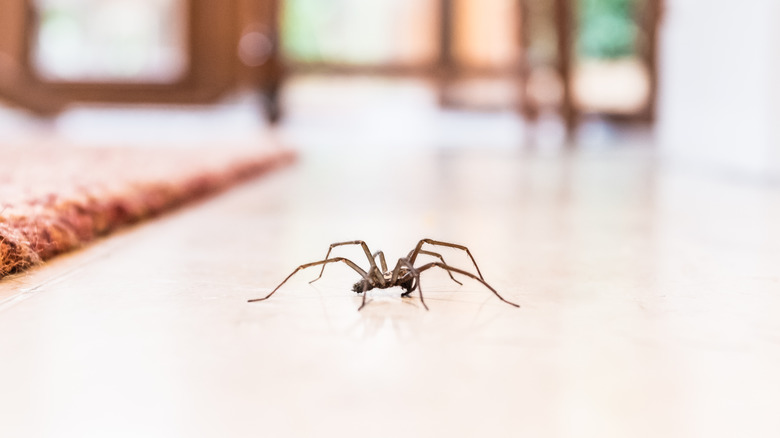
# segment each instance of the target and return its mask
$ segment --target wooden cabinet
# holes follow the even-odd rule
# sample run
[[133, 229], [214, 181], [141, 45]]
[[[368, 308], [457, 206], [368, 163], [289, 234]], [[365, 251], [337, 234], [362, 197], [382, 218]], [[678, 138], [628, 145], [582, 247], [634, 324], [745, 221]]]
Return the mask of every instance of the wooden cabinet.
[[[33, 63], [33, 54], [40, 27], [41, 13], [33, 3], [25, 0], [5, 0], [0, 18], [0, 97], [19, 105], [43, 113], [55, 112], [74, 102], [163, 103], [205, 103], [215, 101], [227, 91], [245, 84], [275, 92], [279, 67], [276, 41], [277, 9], [275, 0], [223, 0], [218, 2], [202, 0], [180, 0], [179, 11], [185, 34], [181, 48], [186, 58], [183, 71], [172, 80], [163, 81], [143, 80], [96, 80], [92, 78], [81, 80], [62, 80], [42, 75]], [[248, 32], [253, 34], [249, 38], [260, 36], [269, 46], [267, 55], [261, 59], [253, 58], [245, 53], [242, 59], [239, 45]]]

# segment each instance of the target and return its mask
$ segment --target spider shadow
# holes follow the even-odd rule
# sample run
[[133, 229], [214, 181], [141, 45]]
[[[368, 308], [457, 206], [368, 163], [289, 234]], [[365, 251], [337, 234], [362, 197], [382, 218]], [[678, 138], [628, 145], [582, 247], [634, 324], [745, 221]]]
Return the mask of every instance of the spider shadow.
[[[426, 311], [417, 294], [413, 293], [407, 297], [402, 297], [399, 292], [393, 293], [393, 289], [375, 293], [369, 292], [365, 306], [348, 325], [339, 327], [331, 326], [336, 333], [349, 338], [362, 340], [388, 336], [402, 342], [425, 340], [440, 340], [470, 336], [480, 332], [495, 321], [502, 314], [502, 310], [498, 305], [495, 312], [487, 312], [492, 296], [486, 296], [478, 302], [436, 296], [436, 291], [426, 294], [426, 300], [431, 310]], [[362, 296], [357, 296], [351, 300], [358, 307], [362, 302]], [[449, 310], [441, 309], [446, 302]], [[436, 312], [437, 302], [441, 311]], [[413, 307], [417, 311], [410, 311]]]
[[481, 288], [479, 284], [464, 277], [466, 285], [454, 285], [445, 273], [440, 272], [425, 279], [425, 300], [431, 310], [426, 310], [420, 297], [420, 291], [416, 290], [406, 297], [402, 296], [404, 289], [397, 287], [382, 289], [376, 288], [367, 292], [365, 306], [358, 310], [363, 302], [363, 295], [345, 291], [344, 282], [341, 276], [326, 277], [320, 282], [307, 284], [314, 295], [319, 297], [319, 308], [325, 324], [334, 335], [347, 338], [367, 339], [388, 336], [400, 340], [411, 340], [448, 338], [452, 335], [473, 336], [504, 313], [501, 308], [504, 304], [490, 305], [495, 297], [487, 291], [483, 297], [474, 298], [470, 293]]
[[[417, 337], [416, 333], [427, 313], [419, 300], [414, 297], [402, 297], [399, 292], [392, 295], [387, 291], [382, 291], [376, 296], [372, 296], [370, 291], [365, 305], [351, 324], [343, 328], [344, 334], [351, 338], [366, 339], [371, 339], [387, 335], [399, 340], [411, 340]], [[351, 300], [359, 306], [362, 302], [362, 295]]]

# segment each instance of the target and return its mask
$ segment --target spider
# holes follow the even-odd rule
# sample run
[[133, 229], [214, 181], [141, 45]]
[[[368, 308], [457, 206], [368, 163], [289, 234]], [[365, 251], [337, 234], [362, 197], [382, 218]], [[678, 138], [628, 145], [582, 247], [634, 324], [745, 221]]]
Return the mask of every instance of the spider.
[[[463, 285], [451, 275], [454, 272], [471, 278], [481, 283], [497, 296], [501, 301], [516, 307], [520, 306], [505, 299], [492, 287], [485, 281], [471, 253], [467, 247], [461, 245], [428, 239], [422, 239], [406, 257], [400, 258], [392, 271], [388, 270], [384, 254], [381, 250], [372, 254], [364, 241], [359, 240], [335, 243], [331, 244], [323, 260], [301, 265], [290, 274], [274, 289], [265, 297], [249, 300], [248, 302], [262, 301], [269, 298], [296, 273], [304, 269], [322, 264], [320, 275], [309, 283], [316, 281], [322, 277], [326, 265], [330, 263], [343, 262], [361, 275], [362, 279], [353, 285], [352, 290], [358, 294], [363, 293], [362, 302], [358, 310], [362, 309], [366, 304], [366, 292], [375, 288], [384, 289], [399, 286], [405, 291], [400, 295], [407, 298], [415, 289], [419, 290], [420, 300], [426, 310], [429, 310], [424, 300], [420, 283], [420, 274], [430, 268], [437, 267], [446, 270], [452, 280]], [[424, 244], [447, 247], [465, 251], [476, 269], [477, 275], [461, 269], [448, 265], [441, 254], [423, 249]], [[357, 264], [346, 258], [342, 257], [329, 258], [332, 250], [337, 247], [347, 245], [361, 245], [370, 265], [368, 272], [360, 268]], [[437, 258], [441, 262], [432, 262], [419, 267], [414, 266], [416, 259], [421, 254]], [[376, 262], [377, 256], [381, 265], [381, 271]]]

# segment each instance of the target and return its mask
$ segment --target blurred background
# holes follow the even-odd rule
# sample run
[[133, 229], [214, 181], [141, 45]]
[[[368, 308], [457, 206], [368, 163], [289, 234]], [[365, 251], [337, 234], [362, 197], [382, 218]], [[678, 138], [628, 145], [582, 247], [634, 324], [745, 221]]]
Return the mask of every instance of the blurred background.
[[349, 138], [359, 138], [363, 130], [405, 131], [409, 141], [419, 136], [426, 143], [460, 138], [451, 132], [468, 125], [474, 133], [485, 130], [487, 143], [518, 146], [533, 141], [536, 130], [547, 143], [565, 142], [582, 133], [604, 137], [616, 126], [650, 126], [654, 120], [658, 73], [656, 63], [660, 8], [659, 0], [229, 0], [216, 4], [195, 0], [2, 0], [0, 19], [0, 131], [4, 135], [46, 131], [86, 140], [107, 140], [137, 136], [142, 140], [204, 138], [182, 131], [183, 125], [230, 137], [251, 136], [275, 122], [293, 137], [304, 135], [304, 142], [350, 130]]
[[691, 164], [766, 176], [778, 173], [776, 120], [780, 112], [776, 103], [779, 37], [770, 22], [779, 7], [769, 0], [751, 0], [734, 7], [724, 1], [676, 0], [228, 0], [217, 3], [197, 0], [2, 0], [0, 18], [0, 136], [5, 139], [49, 135], [85, 142], [150, 142], [154, 144], [244, 140], [273, 129], [294, 144], [385, 142], [394, 147], [433, 145], [532, 147], [536, 145], [579, 147], [621, 143], [627, 134], [657, 148], [664, 155]]

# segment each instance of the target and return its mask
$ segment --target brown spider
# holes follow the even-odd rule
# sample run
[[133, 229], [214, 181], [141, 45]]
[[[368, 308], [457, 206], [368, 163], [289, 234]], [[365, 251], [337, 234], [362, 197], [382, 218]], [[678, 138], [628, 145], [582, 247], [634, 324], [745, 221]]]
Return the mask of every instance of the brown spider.
[[[385, 257], [381, 250], [372, 255], [366, 243], [360, 240], [336, 243], [331, 244], [324, 260], [305, 264], [298, 267], [265, 297], [249, 300], [249, 302], [263, 301], [269, 298], [294, 275], [301, 270], [318, 265], [322, 265], [320, 275], [309, 283], [316, 281], [322, 277], [326, 263], [343, 262], [360, 274], [362, 279], [353, 285], [352, 290], [357, 293], [363, 293], [362, 303], [358, 310], [362, 309], [366, 303], [366, 291], [376, 288], [383, 289], [399, 286], [405, 291], [400, 295], [407, 298], [415, 289], [419, 290], [421, 302], [427, 311], [428, 308], [424, 301], [420, 283], [420, 273], [436, 266], [447, 271], [451, 279], [457, 283], [463, 285], [452, 276], [453, 272], [469, 277], [480, 282], [497, 296], [501, 301], [516, 307], [520, 306], [505, 299], [492, 287], [486, 283], [475, 261], [468, 248], [461, 245], [427, 239], [422, 239], [406, 257], [400, 258], [392, 271], [388, 270]], [[448, 265], [440, 254], [422, 249], [423, 244], [448, 247], [464, 251], [473, 263], [478, 275]], [[341, 257], [328, 258], [333, 248], [344, 245], [360, 245], [365, 253], [371, 266], [367, 272], [349, 259]], [[419, 267], [414, 267], [415, 260], [419, 254], [427, 255], [438, 258], [442, 262], [432, 262]], [[381, 267], [381, 271], [375, 261], [378, 256]]]

